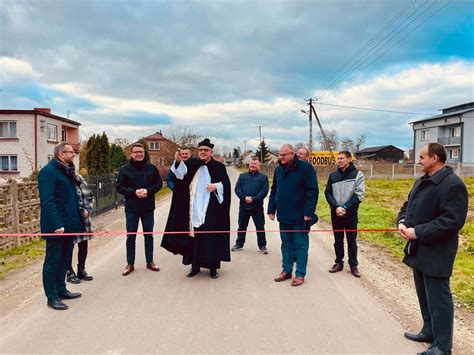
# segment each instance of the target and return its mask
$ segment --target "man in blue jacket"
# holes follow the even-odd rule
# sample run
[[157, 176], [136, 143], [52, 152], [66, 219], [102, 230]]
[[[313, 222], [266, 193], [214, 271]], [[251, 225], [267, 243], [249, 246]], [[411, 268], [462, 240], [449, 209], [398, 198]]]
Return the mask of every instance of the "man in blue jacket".
[[451, 167], [445, 166], [447, 155], [444, 147], [437, 143], [430, 143], [422, 148], [420, 152], [419, 162], [425, 175], [416, 181], [405, 203], [400, 210], [397, 220], [401, 236], [407, 241], [403, 262], [413, 268], [414, 281], [416, 289], [423, 322], [423, 327], [419, 333], [404, 333], [405, 337], [413, 341], [433, 343], [427, 350], [418, 354], [427, 355], [434, 354], [438, 355], [451, 354], [453, 335], [454, 307], [450, 287], [450, 281], [459, 241], [459, 231], [464, 225], [468, 209], [468, 194], [465, 184], [453, 171]]
[[[120, 169], [117, 179], [117, 191], [125, 196], [125, 204], [126, 226], [127, 232], [137, 232], [139, 221], [141, 220], [143, 232], [152, 232], [154, 225], [155, 195], [162, 187], [162, 181], [159, 173], [156, 167], [145, 160], [145, 150], [143, 145], [139, 143], [134, 143], [131, 148], [131, 158], [129, 163]], [[127, 265], [122, 274], [124, 277], [134, 271], [136, 238], [136, 234], [128, 234], [126, 242], [126, 251]], [[155, 264], [153, 260], [153, 234], [144, 234], [146, 265], [147, 269], [154, 271], [160, 270]]]
[[249, 172], [241, 173], [235, 187], [235, 192], [239, 198], [240, 202], [239, 209], [239, 218], [238, 237], [235, 244], [232, 248], [232, 251], [238, 251], [242, 249], [245, 243], [246, 231], [251, 216], [253, 220], [257, 231], [257, 241], [259, 249], [262, 254], [269, 254], [266, 247], [265, 224], [265, 220], [263, 208], [263, 202], [268, 193], [269, 187], [268, 177], [264, 174], [260, 172], [260, 161], [256, 158], [249, 163]]
[[46, 252], [43, 267], [43, 285], [47, 300], [48, 307], [57, 310], [65, 310], [69, 307], [60, 300], [78, 298], [82, 294], [70, 292], [66, 288], [65, 278], [68, 267], [71, 265], [74, 236], [63, 236], [62, 233], [74, 233], [81, 234], [84, 230], [83, 220], [79, 208], [78, 196], [76, 188], [81, 182], [77, 177], [73, 160], [75, 154], [72, 146], [62, 141], [54, 149], [54, 158], [45, 167], [40, 170], [38, 177], [38, 183], [41, 211], [40, 224], [42, 233], [54, 233], [58, 235], [42, 237], [46, 240]]
[[336, 171], [330, 174], [325, 191], [326, 199], [331, 209], [331, 218], [335, 241], [334, 246], [336, 256], [335, 263], [329, 271], [331, 273], [339, 272], [343, 270], [344, 247], [344, 233], [346, 236], [348, 247], [349, 264], [352, 274], [356, 277], [361, 277], [360, 273], [358, 269], [357, 251], [357, 237], [358, 211], [359, 205], [363, 200], [365, 192], [365, 178], [362, 172], [358, 171], [351, 161], [352, 154], [348, 151], [340, 151], [338, 157], [338, 167]]
[[275, 170], [268, 207], [268, 214], [270, 219], [274, 221], [276, 212], [280, 227], [282, 258], [282, 271], [275, 279], [276, 283], [292, 278], [293, 263], [296, 256], [296, 273], [291, 285], [298, 286], [303, 284], [306, 273], [309, 244], [309, 237], [308, 232], [310, 225], [318, 221], [315, 213], [318, 197], [318, 185], [316, 173], [310, 164], [297, 158], [293, 146], [286, 144], [280, 149], [279, 158], [279, 164]]

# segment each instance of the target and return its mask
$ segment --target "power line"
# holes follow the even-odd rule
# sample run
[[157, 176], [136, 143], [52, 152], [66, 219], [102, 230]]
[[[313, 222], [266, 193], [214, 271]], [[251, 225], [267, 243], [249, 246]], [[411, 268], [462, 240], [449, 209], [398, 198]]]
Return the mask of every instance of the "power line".
[[364, 110], [368, 111], [385, 112], [392, 113], [405, 114], [416, 115], [433, 116], [433, 114], [414, 112], [399, 111], [393, 110], [386, 110], [382, 109], [370, 108], [351, 106], [341, 105], [327, 103], [317, 102], [318, 104], [328, 106], [346, 108], [351, 109]]

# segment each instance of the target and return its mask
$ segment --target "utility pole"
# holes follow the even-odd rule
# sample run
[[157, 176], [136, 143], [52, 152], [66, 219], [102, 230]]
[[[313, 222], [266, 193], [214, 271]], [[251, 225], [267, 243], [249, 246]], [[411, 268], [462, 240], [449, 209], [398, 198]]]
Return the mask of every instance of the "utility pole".
[[[328, 139], [322, 126], [318, 116], [312, 104], [312, 99], [309, 100], [310, 109], [310, 113], [313, 112], [316, 120], [320, 129], [320, 131], [325, 143], [326, 149], [329, 150], [333, 158], [333, 162], [335, 163], [337, 159], [332, 149], [331, 144]], [[310, 117], [310, 126], [311, 127], [311, 115]], [[313, 130], [310, 128], [310, 132]]]
[[309, 114], [309, 140], [308, 147], [311, 154], [313, 151], [313, 142], [312, 123], [312, 113], [313, 109], [312, 102], [312, 98], [310, 98], [309, 103], [310, 107]]
[[263, 165], [264, 162], [263, 161], [263, 157], [262, 140], [262, 135], [261, 130], [262, 126], [261, 125], [257, 126], [259, 127], [260, 146], [260, 161]]

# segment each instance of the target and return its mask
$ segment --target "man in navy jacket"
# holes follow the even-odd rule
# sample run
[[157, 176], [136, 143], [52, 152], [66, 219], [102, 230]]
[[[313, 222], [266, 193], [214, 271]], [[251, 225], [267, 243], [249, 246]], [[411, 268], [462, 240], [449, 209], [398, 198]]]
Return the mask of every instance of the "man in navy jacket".
[[249, 163], [249, 171], [244, 173], [240, 174], [235, 187], [235, 192], [240, 201], [239, 210], [239, 218], [238, 237], [235, 244], [232, 248], [232, 251], [237, 251], [242, 249], [245, 243], [246, 231], [251, 216], [253, 220], [257, 231], [257, 241], [259, 249], [262, 254], [269, 254], [266, 247], [265, 226], [265, 220], [263, 208], [263, 202], [268, 193], [269, 187], [268, 177], [264, 174], [260, 172], [260, 164], [259, 160], [255, 158]]
[[293, 146], [286, 144], [280, 149], [279, 158], [279, 164], [275, 169], [268, 208], [269, 219], [274, 220], [276, 212], [280, 227], [282, 258], [282, 271], [275, 281], [280, 282], [292, 278], [293, 263], [296, 256], [296, 275], [292, 282], [292, 286], [299, 286], [303, 284], [306, 272], [309, 244], [309, 237], [308, 232], [310, 225], [318, 221], [315, 213], [318, 197], [318, 184], [315, 170], [309, 163], [299, 160], [296, 156]]
[[416, 181], [405, 203], [400, 210], [397, 220], [401, 236], [407, 241], [403, 262], [413, 268], [414, 281], [417, 293], [423, 321], [422, 330], [417, 334], [405, 333], [405, 337], [414, 341], [432, 343], [429, 349], [419, 354], [427, 355], [434, 354], [440, 355], [451, 353], [453, 334], [454, 308], [450, 286], [450, 281], [459, 241], [459, 231], [464, 225], [468, 209], [468, 192], [462, 180], [454, 173], [452, 168], [445, 165], [447, 156], [444, 147], [437, 143], [430, 143], [422, 148], [420, 152], [419, 162], [425, 175]]
[[55, 158], [39, 171], [38, 183], [41, 211], [40, 224], [42, 233], [54, 233], [58, 235], [42, 237], [46, 240], [46, 252], [43, 267], [43, 285], [47, 300], [48, 307], [57, 310], [64, 310], [69, 307], [60, 300], [65, 299], [71, 299], [80, 297], [81, 293], [74, 293], [67, 290], [65, 280], [67, 269], [71, 265], [74, 236], [63, 236], [62, 233], [75, 233], [79, 234], [84, 231], [83, 219], [79, 209], [78, 194], [76, 188], [81, 182], [76, 175], [73, 159], [75, 155], [73, 148], [67, 143], [61, 142], [54, 149]]

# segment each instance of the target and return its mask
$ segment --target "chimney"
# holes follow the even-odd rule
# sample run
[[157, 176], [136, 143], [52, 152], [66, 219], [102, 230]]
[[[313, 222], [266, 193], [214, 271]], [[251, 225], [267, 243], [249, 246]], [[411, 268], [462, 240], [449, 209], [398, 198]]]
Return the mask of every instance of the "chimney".
[[37, 111], [48, 114], [51, 114], [51, 109], [49, 108], [34, 108], [34, 111]]

